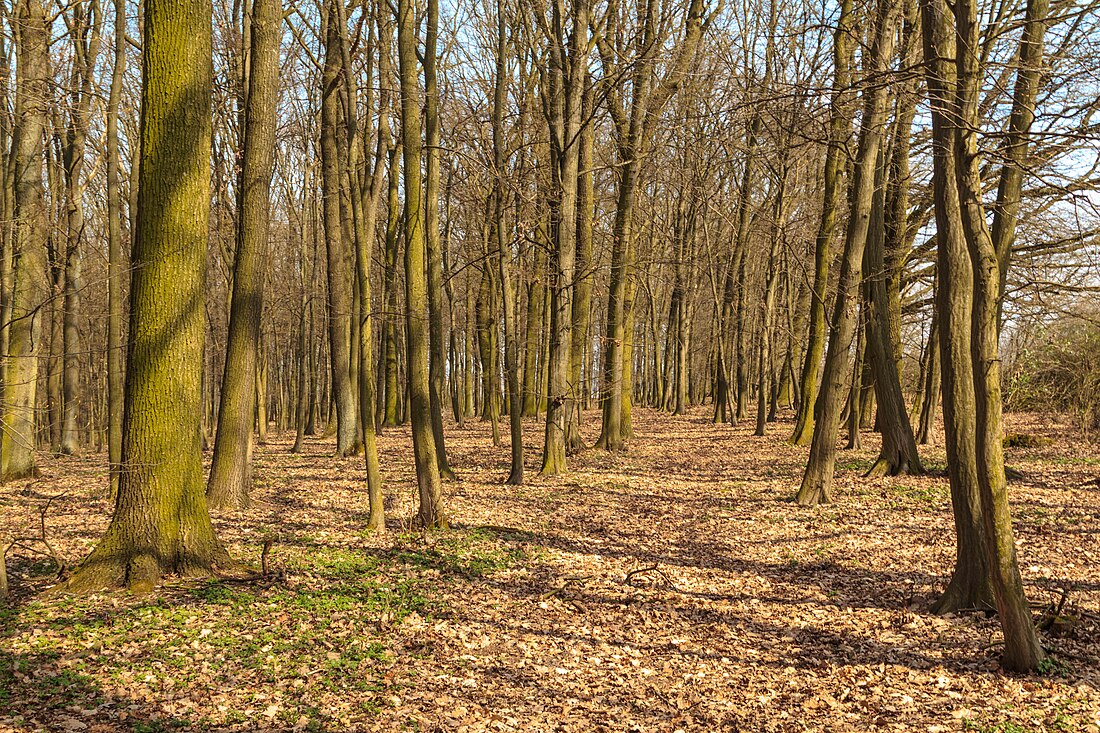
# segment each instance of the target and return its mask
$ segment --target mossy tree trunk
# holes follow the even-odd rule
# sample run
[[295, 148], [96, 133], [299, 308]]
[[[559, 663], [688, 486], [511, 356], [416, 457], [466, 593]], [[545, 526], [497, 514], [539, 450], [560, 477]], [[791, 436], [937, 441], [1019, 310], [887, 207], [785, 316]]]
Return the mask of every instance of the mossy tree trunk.
[[[986, 556], [998, 614], [1005, 642], [1001, 665], [1010, 670], [1020, 672], [1035, 671], [1046, 656], [1035, 628], [1019, 569], [1008, 498], [1004, 464], [1000, 357], [999, 353], [1001, 276], [998, 255], [988, 227], [982, 193], [977, 133], [980, 124], [978, 107], [982, 73], [978, 57], [979, 38], [978, 13], [974, 0], [958, 0], [954, 5], [957, 38], [956, 65], [958, 72], [957, 100], [959, 121], [955, 131], [956, 184], [959, 189], [963, 230], [972, 267], [974, 296], [971, 317], [976, 429], [975, 434], [979, 491], [986, 542]], [[948, 270], [944, 278], [954, 275]]]
[[241, 509], [248, 506], [252, 480], [252, 449], [254, 412], [263, 438], [266, 425], [266, 390], [256, 377], [265, 372], [260, 362], [261, 322], [267, 262], [271, 180], [274, 164], [276, 112], [279, 88], [279, 59], [282, 12], [280, 0], [252, 0], [248, 85], [242, 138], [243, 161], [240, 177], [240, 207], [231, 304], [217, 430], [206, 497], [211, 507]]
[[971, 320], [973, 293], [973, 274], [962, 227], [954, 145], [954, 127], [959, 122], [955, 111], [956, 69], [951, 60], [955, 53], [955, 32], [941, 0], [920, 0], [925, 56], [929, 61], [926, 73], [932, 118], [933, 179], [937, 246], [937, 279], [936, 306], [940, 345], [945, 445], [956, 535], [956, 562], [949, 584], [932, 609], [940, 614], [967, 608], [993, 609], [994, 603], [978, 477], [976, 446], [972, 437], [977, 429], [973, 375]]
[[130, 334], [123, 434], [123, 469], [113, 518], [103, 538], [67, 584], [71, 590], [123, 585], [147, 591], [165, 574], [198, 575], [228, 564], [229, 556], [216, 537], [208, 514], [202, 476], [200, 423], [203, 346], [205, 326], [204, 297], [210, 186], [212, 43], [212, 8], [209, 0], [148, 0], [145, 5], [141, 133], [142, 161], [130, 313]]
[[815, 240], [813, 285], [809, 303], [809, 333], [800, 377], [799, 402], [791, 443], [795, 445], [808, 445], [812, 439], [819, 386], [819, 373], [825, 348], [826, 328], [826, 300], [832, 251], [832, 242], [837, 223], [838, 195], [843, 167], [844, 147], [851, 135], [850, 72], [853, 46], [851, 36], [853, 16], [853, 0], [842, 0], [833, 46], [834, 78], [830, 111], [829, 130], [823, 178], [823, 197], [822, 211]]

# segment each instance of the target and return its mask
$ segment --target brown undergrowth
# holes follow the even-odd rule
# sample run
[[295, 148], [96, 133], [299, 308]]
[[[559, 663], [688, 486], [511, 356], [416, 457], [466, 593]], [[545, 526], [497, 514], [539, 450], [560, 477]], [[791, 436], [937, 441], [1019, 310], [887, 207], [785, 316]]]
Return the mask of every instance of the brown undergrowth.
[[[0, 612], [0, 731], [319, 730], [744, 731], [1097, 731], [1100, 702], [1100, 451], [1077, 438], [1070, 423], [1033, 415], [1009, 415], [1010, 431], [1044, 438], [1008, 448], [1008, 463], [1023, 476], [1010, 484], [1022, 569], [1054, 660], [1039, 676], [1015, 677], [999, 672], [997, 621], [978, 614], [938, 618], [926, 610], [946, 581], [955, 550], [942, 449], [921, 449], [931, 476], [863, 479], [878, 452], [875, 435], [864, 436], [863, 450], [839, 453], [835, 504], [809, 511], [792, 504], [807, 450], [786, 445], [790, 421], [770, 425], [768, 437], [754, 438], [751, 425], [715, 426], [700, 411], [680, 419], [635, 409], [635, 439], [623, 455], [590, 451], [571, 459], [567, 477], [536, 479], [541, 424], [526, 423], [528, 486], [506, 486], [508, 447], [492, 447], [486, 423], [448, 428], [449, 451], [460, 480], [445, 485], [455, 529], [426, 535], [412, 530], [415, 490], [408, 430], [388, 429], [379, 440], [390, 518], [387, 537], [365, 535], [367, 501], [360, 459], [333, 459], [331, 440], [309, 439], [302, 454], [289, 453], [292, 436], [277, 437], [257, 450], [255, 501], [248, 512], [215, 514], [217, 530], [236, 558], [258, 566], [266, 543], [267, 577], [172, 582], [147, 595], [115, 594], [78, 598], [38, 596], [56, 579], [56, 565], [42, 544], [28, 539], [8, 552], [13, 599]], [[109, 520], [104, 459], [43, 456], [41, 478], [0, 487], [0, 538], [37, 535], [43, 506], [49, 543], [70, 565], [88, 553]], [[595, 412], [586, 414], [585, 434], [591, 444], [598, 427]]]

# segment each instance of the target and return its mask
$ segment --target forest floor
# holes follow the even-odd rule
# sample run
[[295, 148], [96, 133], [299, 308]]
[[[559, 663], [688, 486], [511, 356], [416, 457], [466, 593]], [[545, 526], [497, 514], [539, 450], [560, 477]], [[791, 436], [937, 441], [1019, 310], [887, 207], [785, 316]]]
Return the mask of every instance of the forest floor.
[[[954, 558], [953, 525], [942, 448], [922, 451], [935, 476], [863, 479], [876, 453], [876, 436], [864, 434], [864, 450], [840, 452], [834, 504], [807, 511], [792, 504], [808, 449], [788, 446], [789, 420], [769, 426], [768, 437], [754, 438], [751, 425], [714, 426], [703, 412], [677, 418], [638, 409], [630, 451], [617, 456], [591, 450], [572, 459], [567, 477], [537, 478], [541, 422], [526, 423], [528, 485], [505, 486], [508, 446], [493, 447], [484, 422], [448, 428], [448, 445], [459, 480], [445, 486], [454, 529], [425, 535], [410, 529], [415, 491], [408, 429], [387, 430], [379, 443], [391, 520], [385, 538], [364, 534], [367, 506], [360, 459], [335, 460], [331, 440], [310, 439], [303, 454], [289, 453], [291, 435], [257, 448], [255, 504], [248, 512], [216, 514], [214, 523], [235, 557], [258, 565], [264, 539], [271, 539], [272, 578], [253, 581], [173, 581], [148, 594], [113, 593], [81, 598], [38, 596], [57, 576], [53, 562], [16, 547], [9, 555], [13, 602], [0, 610], [0, 730], [99, 731], [319, 730], [334, 731], [863, 731], [1099, 732], [1100, 722], [1100, 449], [1081, 440], [1072, 424], [1044, 415], [1009, 415], [1009, 430], [1040, 437], [1038, 447], [1008, 449], [1008, 463], [1024, 475], [1011, 486], [1021, 566], [1037, 616], [1061, 602], [1061, 616], [1043, 638], [1055, 654], [1039, 676], [1011, 676], [998, 670], [998, 623], [980, 613], [935, 617], [927, 608], [945, 584]], [[0, 533], [36, 534], [43, 506], [48, 540], [72, 564], [88, 553], [110, 518], [101, 456], [42, 458], [42, 478], [0, 487]], [[588, 413], [584, 432], [593, 440], [598, 415]]]

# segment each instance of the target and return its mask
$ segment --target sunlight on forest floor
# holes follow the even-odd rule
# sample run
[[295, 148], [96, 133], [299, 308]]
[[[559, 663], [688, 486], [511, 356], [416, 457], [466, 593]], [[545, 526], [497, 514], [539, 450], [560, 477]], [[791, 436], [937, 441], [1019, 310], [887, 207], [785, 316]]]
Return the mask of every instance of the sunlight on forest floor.
[[[792, 503], [808, 449], [788, 446], [789, 420], [770, 426], [768, 438], [752, 438], [752, 425], [714, 426], [704, 410], [680, 419], [635, 409], [636, 439], [622, 456], [591, 451], [571, 459], [571, 474], [559, 479], [536, 478], [542, 422], [526, 423], [528, 486], [504, 486], [509, 448], [492, 446], [486, 423], [448, 427], [448, 447], [460, 481], [445, 485], [454, 530], [426, 535], [410, 531], [415, 489], [408, 429], [386, 430], [379, 445], [391, 517], [387, 538], [366, 536], [367, 501], [360, 458], [333, 460], [331, 440], [309, 440], [303, 454], [288, 453], [293, 436], [277, 436], [258, 450], [253, 509], [214, 516], [218, 530], [236, 558], [258, 565], [262, 543], [271, 538], [272, 579], [252, 582], [212, 580], [171, 583], [151, 594], [35, 600], [57, 572], [52, 562], [17, 549], [8, 556], [15, 605], [0, 609], [0, 731], [411, 730], [746, 731], [1092, 731], [1100, 727], [1100, 449], [1080, 441], [1071, 425], [1036, 416], [1008, 416], [1009, 430], [1055, 439], [1008, 449], [1008, 463], [1024, 475], [1010, 485], [1022, 568], [1037, 615], [1062, 601], [1062, 611], [1043, 637], [1056, 659], [1037, 677], [1011, 677], [998, 672], [997, 622], [978, 614], [939, 618], [926, 611], [950, 571], [955, 549], [947, 480], [942, 477], [860, 478], [876, 456], [876, 436], [864, 434], [864, 450], [839, 452], [836, 504], [802, 511]], [[102, 455], [83, 458], [43, 458], [42, 478], [0, 487], [0, 533], [37, 534], [41, 507], [57, 494], [46, 518], [48, 538], [69, 563], [86, 555], [110, 519]], [[943, 449], [922, 450], [930, 469], [943, 471]], [[584, 431], [591, 444], [598, 429], [598, 413], [589, 412]]]

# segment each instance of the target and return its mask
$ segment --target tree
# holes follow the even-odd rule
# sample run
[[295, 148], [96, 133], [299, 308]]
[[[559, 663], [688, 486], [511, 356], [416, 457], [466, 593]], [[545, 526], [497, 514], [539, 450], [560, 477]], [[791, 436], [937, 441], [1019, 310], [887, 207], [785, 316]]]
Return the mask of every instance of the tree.
[[845, 144], [851, 136], [850, 86], [852, 58], [851, 36], [853, 23], [853, 0], [842, 0], [836, 29], [834, 33], [833, 63], [834, 73], [826, 153], [823, 176], [823, 204], [814, 246], [814, 276], [809, 305], [809, 331], [800, 379], [800, 398], [791, 442], [796, 445], [808, 445], [812, 439], [819, 384], [819, 373], [825, 348], [826, 298], [832, 254], [832, 242], [837, 222], [838, 192], [843, 166], [842, 155]]
[[875, 174], [882, 143], [886, 112], [886, 86], [871, 80], [880, 79], [888, 67], [893, 52], [896, 9], [888, 0], [878, 0], [872, 27], [873, 40], [866, 60], [860, 135], [850, 197], [851, 204], [835, 304], [832, 319], [832, 331], [826, 356], [819, 413], [815, 426], [808, 463], [796, 499], [803, 507], [829, 501], [835, 464], [836, 444], [844, 386], [850, 370], [849, 354], [856, 331], [863, 253], [869, 236], [875, 190]]
[[496, 50], [492, 121], [494, 180], [493, 203], [493, 222], [495, 253], [502, 290], [503, 327], [505, 343], [505, 373], [508, 395], [511, 459], [507, 484], [522, 485], [524, 478], [524, 458], [522, 420], [522, 397], [520, 385], [514, 295], [511, 272], [511, 247], [506, 244], [505, 225], [505, 160], [503, 118], [507, 81], [507, 28], [504, 2], [497, 5]]
[[[242, 139], [243, 163], [240, 175], [240, 209], [233, 277], [233, 289], [217, 431], [207, 493], [210, 507], [242, 509], [248, 506], [252, 479], [252, 430], [257, 404], [263, 402], [265, 391], [257, 391], [257, 374], [260, 367], [260, 334], [268, 245], [268, 222], [270, 215], [270, 192], [274, 161], [276, 110], [279, 90], [279, 59], [282, 13], [280, 0], [252, 0], [248, 83]], [[261, 423], [266, 426], [266, 414]]]
[[229, 556], [214, 532], [207, 509], [201, 465], [201, 373], [205, 320], [203, 305], [210, 191], [212, 47], [211, 4], [206, 0], [149, 0], [145, 5], [142, 109], [140, 138], [142, 150], [130, 310], [130, 335], [123, 429], [123, 466], [113, 518], [101, 541], [68, 582], [67, 588], [78, 590], [122, 585], [135, 590], [150, 590], [163, 574], [200, 575], [229, 564]]
[[13, 277], [8, 351], [3, 374], [3, 431], [0, 435], [0, 480], [4, 481], [36, 475], [37, 471], [34, 455], [36, 440], [35, 425], [38, 361], [43, 332], [43, 308], [48, 298], [47, 265], [47, 240], [49, 236], [43, 179], [43, 137], [50, 102], [48, 45], [49, 31], [44, 8], [39, 0], [21, 0], [17, 5], [15, 22], [18, 28], [17, 61], [20, 70], [16, 91], [15, 123], [11, 156], [14, 173], [14, 217]]
[[[1002, 665], [1013, 671], [1034, 671], [1046, 656], [1036, 633], [1020, 576], [1008, 502], [1003, 458], [999, 344], [1000, 326], [1000, 262], [985, 218], [977, 147], [978, 95], [981, 71], [979, 61], [977, 11], [973, 0], [959, 0], [952, 20], [942, 0], [923, 0], [922, 7], [926, 57], [938, 60], [928, 67], [928, 86], [933, 115], [934, 182], [939, 258], [941, 332], [963, 332], [968, 321], [969, 343], [958, 343], [949, 335], [942, 338], [945, 425], [952, 496], [958, 513], [960, 501], [969, 505], [957, 522], [960, 555], [971, 534], [974, 493], [980, 511], [981, 549], [1005, 641]], [[980, 590], [986, 577], [968, 578]], [[945, 61], [954, 50], [955, 67]]]
[[421, 139], [422, 131], [415, 17], [411, 0], [399, 0], [396, 10], [397, 20], [401, 113], [401, 125], [404, 171], [405, 283], [406, 302], [405, 311], [409, 397], [416, 471], [419, 493], [418, 522], [424, 527], [446, 527], [448, 522], [443, 506], [439, 470], [432, 426], [428, 365], [429, 340], [424, 315], [428, 311], [426, 273], [426, 251], [423, 229], [423, 193], [421, 183]]
[[122, 453], [122, 438], [124, 374], [123, 370], [124, 280], [128, 280], [126, 259], [123, 253], [122, 196], [119, 172], [120, 160], [118, 122], [126, 60], [126, 17], [125, 0], [114, 0], [114, 57], [107, 109], [106, 132], [106, 189], [108, 228], [108, 301], [107, 370], [108, 454], [111, 496], [117, 495]]
[[325, 41], [322, 81], [321, 126], [320, 146], [322, 162], [323, 216], [327, 257], [330, 372], [337, 431], [336, 452], [338, 456], [356, 455], [362, 447], [358, 437], [359, 416], [352, 378], [352, 331], [353, 285], [352, 243], [348, 241], [343, 228], [342, 199], [344, 195], [346, 160], [341, 160], [338, 128], [341, 124], [341, 76], [342, 56], [340, 48], [341, 31], [334, 3], [330, 1], [326, 18]]
[[552, 176], [554, 191], [551, 208], [553, 245], [550, 264], [550, 287], [551, 295], [547, 414], [541, 475], [557, 475], [566, 471], [566, 429], [572, 402], [572, 389], [569, 383], [572, 333], [572, 304], [575, 274], [578, 197], [578, 187], [583, 101], [589, 50], [588, 36], [589, 24], [588, 0], [574, 0], [567, 15], [563, 1], [557, 0], [552, 5], [550, 26], [547, 30], [550, 52], [550, 62], [547, 111], [550, 131]]

